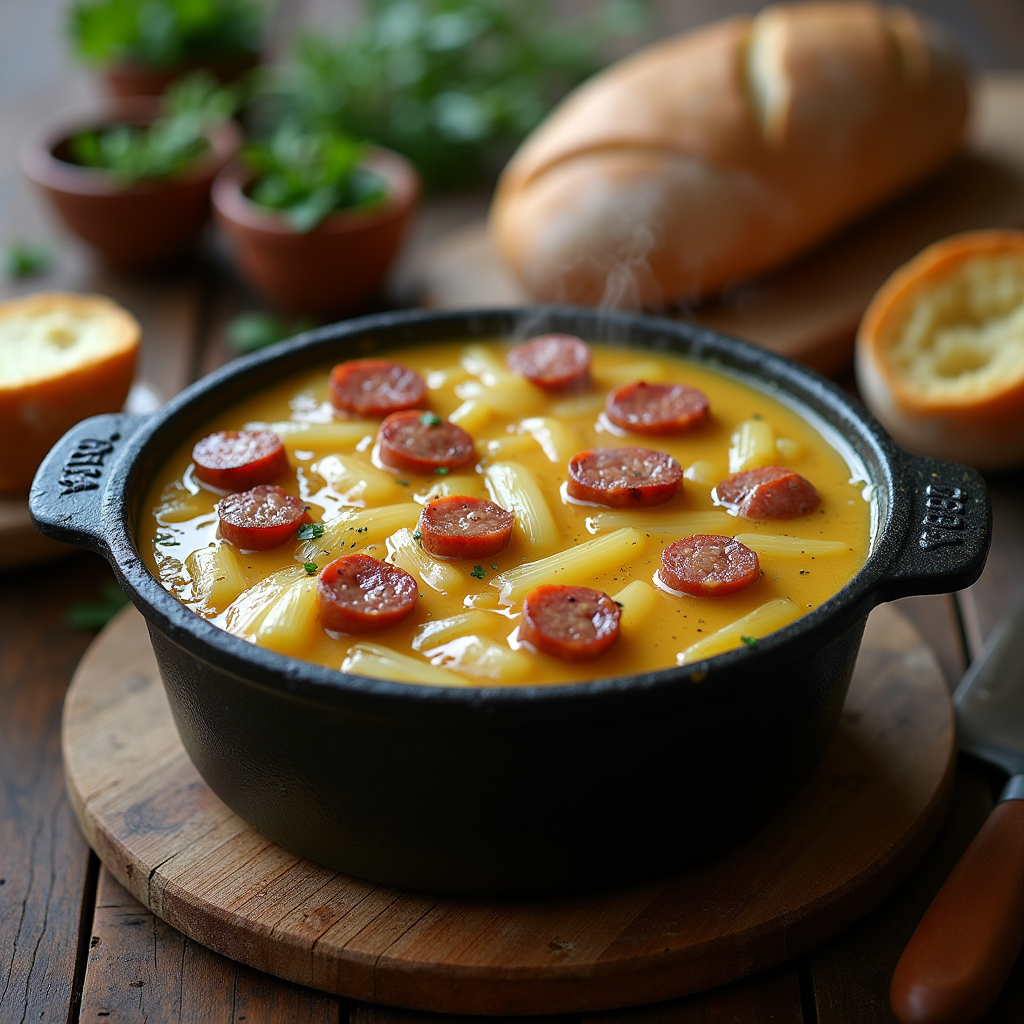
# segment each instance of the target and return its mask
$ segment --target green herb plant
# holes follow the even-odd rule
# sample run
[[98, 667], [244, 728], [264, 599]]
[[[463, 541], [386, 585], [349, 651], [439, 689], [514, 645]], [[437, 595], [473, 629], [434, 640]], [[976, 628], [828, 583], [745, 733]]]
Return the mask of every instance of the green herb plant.
[[554, 0], [363, 0], [363, 19], [337, 41], [310, 35], [299, 41], [296, 58], [264, 91], [262, 119], [271, 125], [290, 122], [315, 130], [326, 126], [395, 149], [413, 161], [428, 185], [437, 189], [483, 182], [495, 173], [516, 145], [569, 89], [602, 67], [606, 45], [638, 31], [644, 21], [645, 0], [601, 0], [588, 16], [567, 22], [559, 17]]
[[255, 0], [76, 0], [69, 10], [68, 31], [78, 56], [88, 63], [107, 65], [124, 60], [158, 68], [258, 53], [265, 17], [264, 6]]
[[99, 631], [128, 603], [128, 599], [116, 581], [108, 580], [102, 584], [98, 597], [94, 600], [80, 600], [71, 605], [66, 614], [66, 621], [72, 628], [85, 631]]
[[44, 245], [12, 240], [3, 251], [3, 268], [4, 276], [11, 280], [39, 275], [48, 271], [52, 262], [52, 251]]
[[196, 72], [172, 86], [164, 97], [163, 114], [147, 127], [122, 123], [80, 132], [71, 138], [69, 145], [71, 158], [75, 164], [108, 172], [125, 188], [142, 181], [165, 179], [179, 174], [206, 152], [209, 146], [206, 135], [211, 126], [230, 117], [237, 106], [238, 96], [234, 89], [218, 87], [212, 76], [202, 72]]
[[245, 147], [243, 157], [256, 176], [248, 194], [252, 201], [269, 209], [283, 212], [290, 226], [297, 232], [304, 233], [312, 230], [334, 211], [368, 209], [380, 203], [387, 194], [383, 178], [362, 166], [368, 152], [367, 145], [335, 130], [306, 131], [291, 125], [282, 125], [267, 142], [254, 142]]

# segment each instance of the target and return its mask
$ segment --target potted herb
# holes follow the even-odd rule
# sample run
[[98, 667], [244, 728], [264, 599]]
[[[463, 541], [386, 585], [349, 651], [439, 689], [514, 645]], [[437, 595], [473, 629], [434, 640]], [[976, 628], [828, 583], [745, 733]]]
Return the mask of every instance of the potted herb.
[[267, 141], [247, 145], [242, 160], [226, 168], [214, 183], [213, 198], [216, 221], [230, 242], [238, 269], [249, 284], [283, 309], [328, 317], [353, 312], [369, 304], [377, 295], [418, 203], [419, 182], [411, 163], [396, 153], [362, 144], [334, 131], [306, 132], [284, 126]]
[[217, 172], [233, 157], [240, 143], [240, 130], [230, 118], [236, 100], [229, 90], [215, 88], [210, 78], [198, 75], [177, 84], [168, 93], [161, 108], [156, 101], [137, 101], [130, 111], [119, 108], [118, 114], [92, 122], [59, 126], [30, 139], [22, 149], [22, 167], [29, 178], [47, 195], [67, 227], [118, 267], [138, 269], [168, 263], [182, 256], [192, 245], [208, 217], [210, 187]]
[[117, 97], [160, 95], [172, 83], [196, 69], [204, 69], [226, 84], [257, 65], [266, 10], [258, 0], [76, 0], [69, 9], [68, 31], [78, 56], [87, 63], [102, 67], [109, 90]]

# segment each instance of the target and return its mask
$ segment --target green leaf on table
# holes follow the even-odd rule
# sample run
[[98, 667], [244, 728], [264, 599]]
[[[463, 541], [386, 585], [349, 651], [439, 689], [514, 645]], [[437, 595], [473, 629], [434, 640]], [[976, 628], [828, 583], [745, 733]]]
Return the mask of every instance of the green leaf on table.
[[239, 314], [230, 320], [226, 328], [227, 339], [231, 348], [239, 354], [253, 352], [285, 339], [312, 329], [319, 325], [308, 317], [289, 322], [269, 313], [253, 311]]
[[7, 245], [3, 254], [3, 268], [5, 276], [10, 280], [38, 275], [46, 272], [52, 264], [52, 253], [48, 247], [38, 244], [24, 242], [15, 240]]
[[128, 603], [128, 599], [117, 583], [111, 579], [101, 585], [99, 597], [94, 600], [81, 600], [72, 605], [66, 613], [66, 623], [73, 628], [86, 631], [99, 631]]

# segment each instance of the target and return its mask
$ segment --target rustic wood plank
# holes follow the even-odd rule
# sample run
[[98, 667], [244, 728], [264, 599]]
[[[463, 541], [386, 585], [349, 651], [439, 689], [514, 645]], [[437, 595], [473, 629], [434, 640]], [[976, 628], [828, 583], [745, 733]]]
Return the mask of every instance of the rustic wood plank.
[[774, 1024], [805, 1024], [797, 965], [791, 963], [711, 991], [664, 1003], [601, 1015], [584, 1015], [579, 1024], [729, 1024], [763, 1022]]
[[105, 1019], [114, 1024], [194, 1022], [205, 1024], [281, 1024], [286, 1021], [298, 1024], [339, 1024], [343, 1016], [341, 1003], [337, 998], [263, 975], [206, 949], [157, 918], [130, 895], [106, 870], [101, 870], [82, 1000], [81, 1020]]
[[433, 1014], [420, 1011], [405, 1010], [365, 1004], [356, 1004], [353, 1009], [349, 1018], [349, 1024], [472, 1024], [486, 1020], [498, 1021], [502, 1024], [569, 1024], [574, 1019], [550, 1016], [536, 1016], [524, 1017], [506, 1016], [499, 1018], [477, 1018], [458, 1015]]
[[57, 578], [50, 569], [5, 574], [0, 592], [0, 773], [0, 1021], [66, 1021], [72, 1001], [83, 897], [87, 890], [89, 853], [65, 796], [58, 740], [60, 709], [67, 683], [91, 636], [68, 627], [63, 616], [76, 600], [95, 597], [101, 581], [110, 578], [109, 568], [96, 556], [82, 555], [70, 560]]

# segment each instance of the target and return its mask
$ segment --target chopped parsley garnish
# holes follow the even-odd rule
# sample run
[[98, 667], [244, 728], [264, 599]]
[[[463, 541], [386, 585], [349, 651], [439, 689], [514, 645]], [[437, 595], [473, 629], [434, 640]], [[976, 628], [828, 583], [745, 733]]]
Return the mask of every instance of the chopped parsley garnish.
[[409, 481], [400, 478], [396, 480], [396, 483], [402, 486], [409, 486]]
[[324, 535], [324, 526], [319, 523], [310, 523], [302, 526], [299, 530], [297, 535], [300, 540], [318, 539]]
[[481, 580], [486, 577], [486, 569], [481, 565], [475, 565], [470, 574], [473, 577]]
[[624, 607], [623, 603], [617, 600], [613, 601], [620, 609]]
[[757, 639], [752, 636], [747, 636], [745, 635], [741, 637], [742, 642], [748, 647], [755, 647], [757, 643]]
[[414, 541], [420, 541], [422, 537], [422, 531], [418, 529], [414, 531], [413, 536]]
[[426, 426], [436, 426], [442, 423], [441, 417], [435, 413], [428, 411], [420, 415], [420, 422]]
[[442, 467], [437, 467], [434, 471], [436, 475], [443, 476], [447, 475], [449, 472], [449, 467], [440, 466]]
[[309, 575], [315, 575], [318, 571], [318, 567], [317, 563], [313, 562], [305, 562], [303, 565], [305, 572]]

